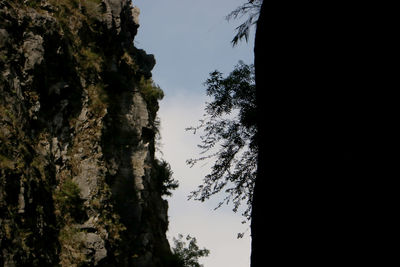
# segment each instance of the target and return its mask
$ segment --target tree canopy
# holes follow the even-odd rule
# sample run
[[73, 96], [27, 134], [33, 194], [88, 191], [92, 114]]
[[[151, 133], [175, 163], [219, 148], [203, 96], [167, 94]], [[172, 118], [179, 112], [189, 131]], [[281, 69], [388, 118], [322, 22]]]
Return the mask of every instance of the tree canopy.
[[205, 83], [207, 87], [207, 95], [213, 99], [206, 107], [204, 117], [198, 126], [186, 128], [196, 134], [198, 130], [202, 131], [201, 142], [198, 146], [201, 150], [201, 157], [187, 160], [187, 164], [192, 166], [201, 161], [209, 159], [216, 159], [211, 169], [211, 173], [204, 177], [203, 183], [188, 197], [203, 201], [224, 190], [226, 195], [217, 208], [223, 204], [232, 202], [234, 206], [233, 210], [236, 212], [243, 201], [248, 205], [243, 214], [249, 220], [251, 215], [251, 203], [257, 168], [257, 153], [258, 149], [256, 139], [257, 132], [256, 121], [256, 99], [254, 66], [244, 64], [241, 60], [232, 72], [225, 79], [219, 71], [212, 72]]
[[[183, 239], [183, 235], [179, 234], [177, 239], [173, 238], [174, 243], [174, 247], [172, 249], [173, 253], [177, 259], [176, 265], [186, 267], [202, 267], [203, 265], [198, 262], [199, 258], [203, 257], [207, 257], [210, 253], [209, 249], [204, 248], [200, 249], [197, 244], [197, 238], [187, 235], [184, 241]], [[189, 242], [188, 245], [185, 240]]]

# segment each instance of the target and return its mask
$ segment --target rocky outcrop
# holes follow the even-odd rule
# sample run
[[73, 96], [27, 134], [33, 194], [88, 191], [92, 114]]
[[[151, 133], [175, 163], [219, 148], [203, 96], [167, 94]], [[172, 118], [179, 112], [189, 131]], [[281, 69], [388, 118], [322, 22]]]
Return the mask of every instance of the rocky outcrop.
[[0, 1], [0, 242], [0, 266], [169, 266], [170, 250], [165, 234], [168, 226], [168, 203], [162, 199], [164, 177], [160, 176], [160, 165], [154, 155], [154, 139], [157, 131], [155, 120], [162, 91], [151, 81], [151, 70], [155, 63], [154, 57], [134, 47], [133, 40], [137, 32], [139, 11], [127, 0], [112, 0], [64, 1], [60, 0], [22, 1]]

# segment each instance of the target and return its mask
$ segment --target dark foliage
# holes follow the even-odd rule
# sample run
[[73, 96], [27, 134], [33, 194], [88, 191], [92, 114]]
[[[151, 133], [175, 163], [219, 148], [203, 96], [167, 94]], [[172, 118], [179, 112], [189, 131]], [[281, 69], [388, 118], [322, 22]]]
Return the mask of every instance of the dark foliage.
[[[191, 267], [203, 267], [203, 265], [198, 262], [199, 258], [206, 257], [210, 254], [209, 250], [205, 248], [201, 249], [198, 247], [196, 238], [189, 235], [183, 240], [183, 235], [179, 233], [178, 239], [174, 238], [174, 247], [172, 248], [174, 261], [176, 265], [174, 266]], [[188, 245], [184, 240], [189, 241]]]
[[154, 165], [154, 169], [155, 175], [157, 179], [159, 187], [158, 189], [159, 189], [162, 195], [170, 196], [172, 195], [171, 190], [177, 189], [179, 185], [178, 181], [174, 180], [172, 176], [173, 173], [170, 166], [166, 161], [162, 160], [163, 161], [156, 160]]
[[192, 192], [189, 198], [203, 201], [224, 190], [227, 195], [219, 205], [233, 201], [235, 213], [243, 201], [247, 201], [247, 208], [243, 215], [249, 220], [251, 213], [251, 203], [255, 177], [257, 170], [257, 150], [256, 137], [257, 133], [256, 122], [255, 89], [254, 65], [248, 65], [240, 62], [225, 79], [219, 71], [212, 72], [206, 82], [208, 96], [212, 97], [213, 101], [207, 104], [206, 109], [205, 119], [200, 120], [200, 126], [187, 128], [195, 133], [199, 130], [204, 130], [200, 145], [202, 157], [186, 161], [191, 166], [207, 159], [216, 159], [211, 171], [204, 179], [204, 184], [199, 186], [197, 190]]
[[83, 204], [83, 200], [80, 196], [80, 190], [77, 184], [72, 181], [72, 179], [66, 179], [63, 183], [58, 191], [55, 192], [54, 197], [55, 202], [60, 216], [63, 220], [62, 221], [66, 220], [66, 216], [68, 216], [72, 219], [77, 222], [81, 222], [85, 220], [85, 213]]
[[228, 20], [240, 18], [247, 14], [248, 14], [248, 18], [241, 24], [236, 28], [237, 33], [234, 37], [231, 42], [234, 47], [238, 42], [244, 38], [247, 43], [249, 36], [250, 32], [250, 28], [257, 23], [258, 18], [263, 0], [250, 0], [242, 5], [238, 7], [233, 11], [227, 15], [226, 19]]

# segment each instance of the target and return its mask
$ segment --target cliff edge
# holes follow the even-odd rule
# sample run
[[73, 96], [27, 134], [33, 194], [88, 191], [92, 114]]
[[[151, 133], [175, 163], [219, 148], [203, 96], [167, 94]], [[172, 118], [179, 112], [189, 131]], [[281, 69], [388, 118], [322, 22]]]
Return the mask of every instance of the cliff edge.
[[170, 248], [165, 234], [168, 228], [167, 201], [162, 199], [170, 173], [154, 154], [157, 129], [156, 116], [159, 101], [163, 96], [163, 91], [151, 80], [151, 71], [155, 63], [154, 57], [135, 47], [133, 41], [139, 27], [138, 20], [139, 10], [128, 0], [78, 0], [0, 1], [0, 266], [172, 266]]

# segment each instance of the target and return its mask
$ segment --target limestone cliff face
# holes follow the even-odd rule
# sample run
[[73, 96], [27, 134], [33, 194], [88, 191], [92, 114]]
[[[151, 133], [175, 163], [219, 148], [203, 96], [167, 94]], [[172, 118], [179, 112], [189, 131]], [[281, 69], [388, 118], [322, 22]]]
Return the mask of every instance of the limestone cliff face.
[[151, 80], [151, 70], [155, 63], [154, 57], [134, 47], [133, 40], [137, 32], [139, 10], [133, 7], [130, 0], [76, 0], [0, 1], [0, 266], [168, 266], [171, 253], [165, 234], [168, 226], [167, 203], [162, 197], [163, 179], [160, 164], [154, 157], [154, 140], [156, 132], [156, 114], [162, 91]]

